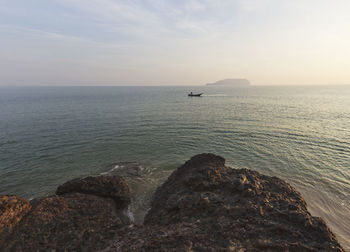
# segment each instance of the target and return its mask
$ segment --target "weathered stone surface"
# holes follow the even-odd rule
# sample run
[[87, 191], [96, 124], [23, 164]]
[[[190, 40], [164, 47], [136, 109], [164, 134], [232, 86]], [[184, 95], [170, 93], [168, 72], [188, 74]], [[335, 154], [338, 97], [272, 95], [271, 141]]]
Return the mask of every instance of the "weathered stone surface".
[[114, 238], [115, 230], [125, 225], [130, 224], [128, 218], [117, 212], [116, 205], [114, 200], [86, 194], [72, 193], [61, 196], [56, 195], [42, 199], [16, 227], [3, 245], [3, 250], [14, 251], [49, 251], [53, 250], [64, 251], [92, 251], [103, 248]]
[[[107, 177], [103, 176], [100, 177], [91, 177], [70, 181], [59, 187], [57, 191], [61, 195], [56, 195], [40, 199], [33, 200], [31, 204], [27, 201], [23, 200], [29, 207], [28, 212], [19, 223], [15, 217], [12, 221], [5, 221], [8, 219], [2, 218], [1, 225], [10, 225], [13, 227], [11, 231], [6, 233], [6, 238], [0, 240], [0, 251], [94, 251], [106, 247], [115, 237], [116, 230], [126, 225], [131, 224], [129, 218], [124, 215], [121, 208], [126, 207], [130, 199], [130, 191], [128, 186], [124, 179], [116, 176]], [[5, 210], [10, 213], [12, 204], [7, 204]]]
[[332, 232], [328, 228], [322, 219], [311, 216], [307, 210], [305, 201], [297, 191], [285, 182], [275, 177], [264, 176], [257, 172], [244, 169], [232, 169], [225, 166], [225, 159], [211, 154], [202, 154], [194, 157], [176, 170], [163, 185], [158, 188], [154, 195], [151, 208], [145, 218], [145, 225], [136, 227], [125, 227], [122, 231], [118, 231], [121, 237], [108, 250], [122, 251], [127, 250], [129, 245], [135, 251], [343, 251]]
[[126, 181], [122, 178], [118, 176], [98, 176], [96, 177], [90, 177], [74, 179], [65, 183], [57, 188], [56, 194], [59, 195], [75, 192], [94, 195], [104, 197], [111, 198], [115, 200], [117, 207], [121, 209], [124, 208], [130, 204], [130, 191], [129, 186]]
[[[17, 196], [9, 195], [3, 195], [5, 196], [0, 196], [0, 237], [5, 237], [5, 233], [10, 232], [11, 230], [23, 217], [31, 208], [30, 202], [27, 200]], [[0, 239], [1, 242], [1, 238]]]
[[32, 209], [18, 222], [19, 218], [14, 218], [13, 224], [7, 217], [2, 225], [12, 226], [11, 232], [0, 243], [0, 251], [171, 251], [344, 251], [333, 234], [322, 219], [311, 216], [307, 210], [305, 201], [297, 191], [285, 182], [275, 177], [264, 176], [257, 172], [245, 169], [232, 169], [226, 166], [224, 158], [211, 154], [201, 154], [194, 157], [176, 170], [163, 185], [158, 188], [154, 195], [150, 209], [145, 218], [144, 225], [132, 225], [117, 207], [125, 206], [130, 200], [130, 192], [124, 179], [101, 176], [70, 181], [58, 188], [57, 195], [31, 201]]

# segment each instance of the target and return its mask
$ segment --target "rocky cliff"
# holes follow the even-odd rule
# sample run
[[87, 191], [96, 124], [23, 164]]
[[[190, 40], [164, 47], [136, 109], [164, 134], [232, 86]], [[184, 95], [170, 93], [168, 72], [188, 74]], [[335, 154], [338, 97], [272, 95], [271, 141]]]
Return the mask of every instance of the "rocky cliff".
[[275, 177], [264, 176], [257, 172], [245, 169], [232, 169], [226, 166], [224, 158], [211, 154], [202, 154], [196, 156], [174, 171], [167, 181], [156, 190], [143, 225], [133, 225], [123, 212], [130, 201], [130, 188], [123, 178], [116, 176], [91, 177], [70, 181], [58, 188], [56, 195], [30, 202], [15, 196], [0, 196], [0, 247], [4, 251], [94, 251], [98, 250], [111, 251], [344, 251], [333, 234], [322, 219], [311, 216], [307, 210], [305, 201], [297, 191], [285, 182]]

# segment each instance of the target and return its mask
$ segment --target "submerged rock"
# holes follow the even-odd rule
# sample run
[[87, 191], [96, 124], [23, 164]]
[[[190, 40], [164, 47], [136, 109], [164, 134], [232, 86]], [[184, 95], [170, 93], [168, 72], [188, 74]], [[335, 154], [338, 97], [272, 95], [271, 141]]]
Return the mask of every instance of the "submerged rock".
[[91, 177], [69, 181], [58, 188], [56, 195], [33, 201], [29, 204], [25, 201], [2, 204], [8, 212], [15, 211], [14, 218], [0, 218], [0, 227], [11, 227], [5, 239], [0, 240], [0, 251], [94, 251], [98, 250], [111, 251], [344, 251], [333, 234], [322, 219], [311, 216], [306, 207], [306, 202], [296, 190], [285, 182], [275, 177], [264, 176], [257, 172], [245, 169], [232, 169], [226, 166], [224, 158], [211, 154], [201, 154], [194, 157], [176, 170], [155, 192], [150, 209], [145, 218], [143, 225], [134, 225], [121, 213], [119, 208], [127, 206], [130, 201], [130, 192], [127, 184], [121, 177]]

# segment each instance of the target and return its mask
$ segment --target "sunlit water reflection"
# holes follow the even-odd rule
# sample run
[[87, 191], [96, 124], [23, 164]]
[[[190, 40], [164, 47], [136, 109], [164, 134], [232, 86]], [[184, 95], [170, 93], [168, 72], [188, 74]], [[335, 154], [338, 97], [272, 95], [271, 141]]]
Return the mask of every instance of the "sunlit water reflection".
[[[170, 173], [193, 155], [205, 152], [213, 152], [226, 158], [228, 166], [253, 169], [268, 175], [281, 177], [298, 189], [305, 198], [312, 214], [323, 217], [345, 247], [350, 248], [350, 86], [260, 87], [256, 86], [231, 88], [199, 86], [193, 87], [74, 87], [0, 88], [0, 194], [18, 194], [28, 198], [52, 194], [58, 185], [72, 178], [89, 175], [97, 175], [105, 172], [124, 173], [134, 191], [133, 208], [136, 220], [142, 220], [142, 216], [149, 206], [149, 200], [154, 189], [167, 178]], [[186, 97], [189, 91], [204, 92], [204, 97]], [[125, 167], [133, 167], [128, 172]]]

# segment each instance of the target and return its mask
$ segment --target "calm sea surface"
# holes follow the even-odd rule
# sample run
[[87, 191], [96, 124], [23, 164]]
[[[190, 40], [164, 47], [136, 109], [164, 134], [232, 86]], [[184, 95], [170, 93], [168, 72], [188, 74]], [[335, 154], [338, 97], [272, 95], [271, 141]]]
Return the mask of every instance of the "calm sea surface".
[[[248, 168], [270, 175], [281, 177], [299, 190], [307, 201], [309, 209], [313, 215], [321, 216], [336, 234], [344, 247], [350, 250], [350, 86], [283, 86], [218, 87], [198, 86], [194, 87], [14, 87], [0, 87], [0, 194], [16, 194], [29, 198], [52, 194], [58, 185], [75, 177], [120, 171], [129, 181], [136, 195], [132, 207], [137, 220], [147, 208], [151, 193], [176, 168], [195, 154], [210, 152], [223, 156], [231, 167]], [[189, 91], [205, 93], [201, 98], [186, 97]], [[137, 174], [127, 170], [139, 168]]]

